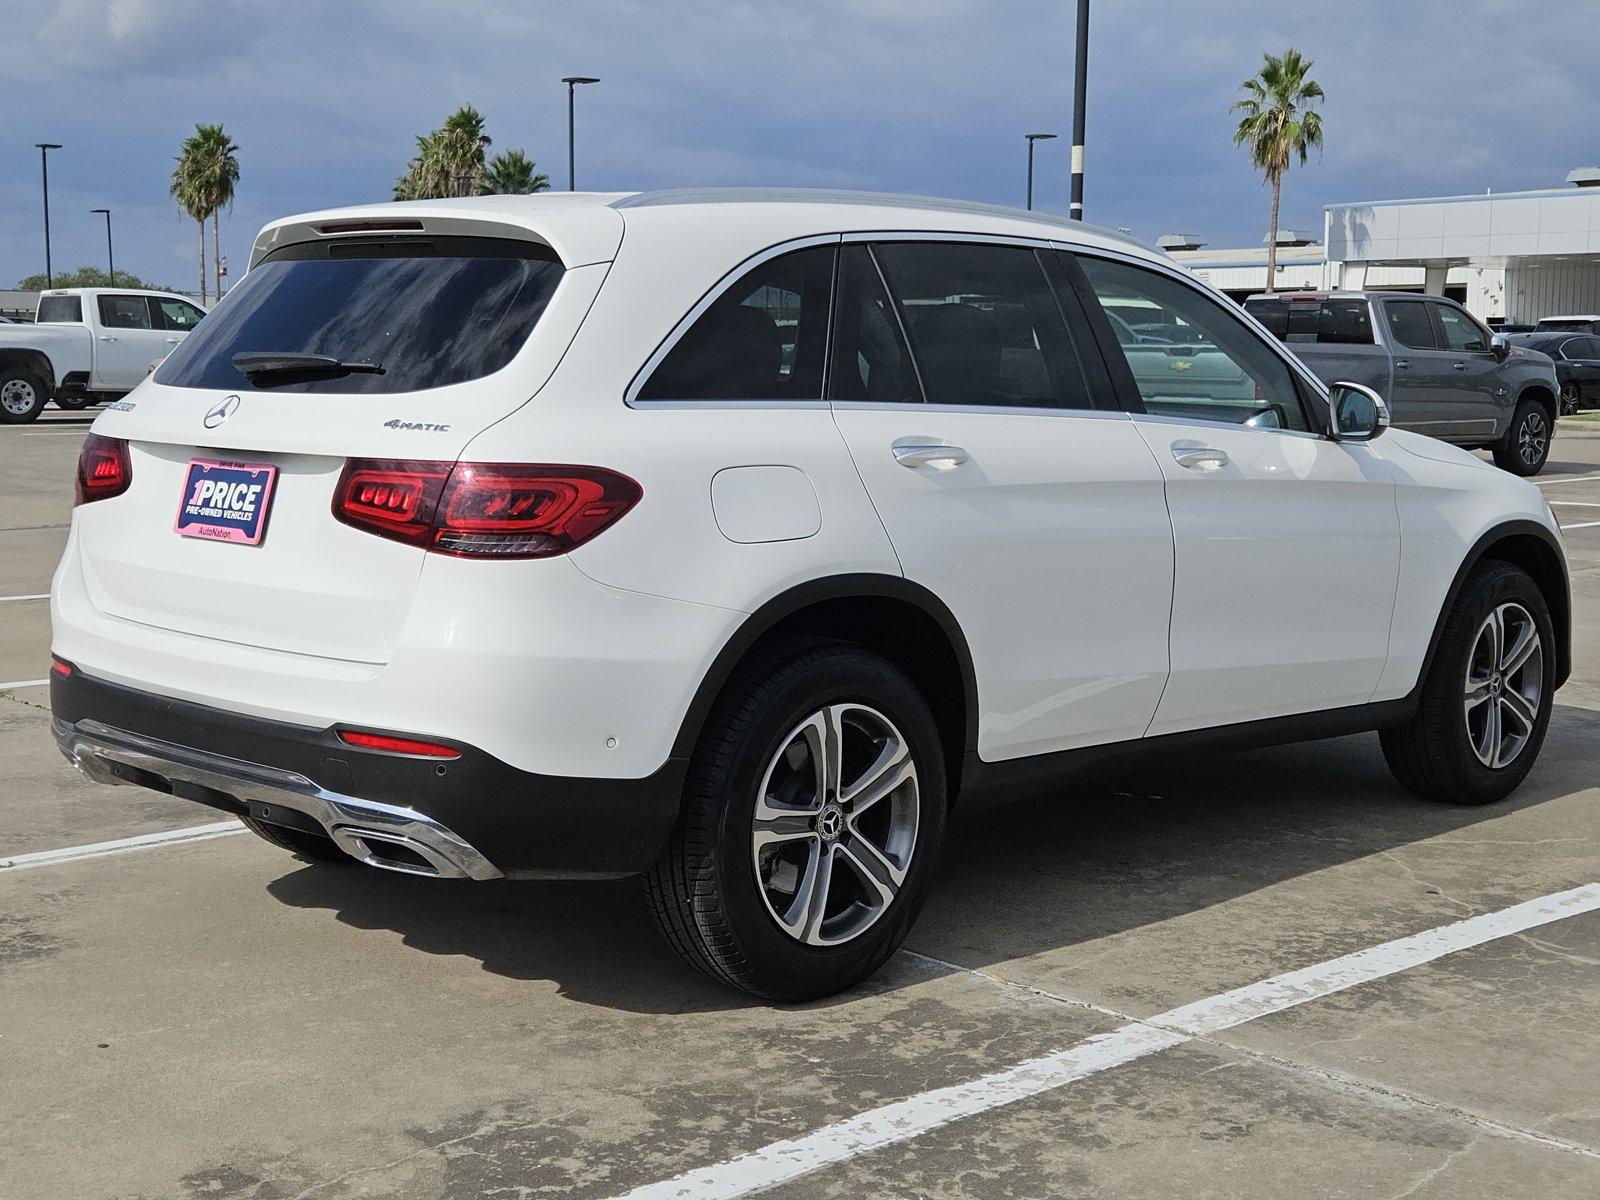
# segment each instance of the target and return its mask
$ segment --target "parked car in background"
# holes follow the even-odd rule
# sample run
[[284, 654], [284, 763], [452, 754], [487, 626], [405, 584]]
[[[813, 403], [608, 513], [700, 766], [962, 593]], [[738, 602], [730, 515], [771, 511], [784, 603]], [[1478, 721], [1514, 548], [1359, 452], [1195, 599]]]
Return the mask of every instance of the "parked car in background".
[[1548, 355], [1553, 361], [1559, 385], [1559, 411], [1561, 415], [1573, 415], [1583, 407], [1600, 404], [1600, 334], [1530, 333], [1507, 335], [1507, 339], [1513, 346]]
[[50, 290], [40, 295], [34, 324], [0, 327], [0, 423], [22, 423], [36, 419], [50, 400], [67, 409], [80, 409], [98, 401], [120, 397], [144, 380], [151, 360], [168, 354], [200, 321], [205, 311], [182, 296], [162, 292], [89, 288]]
[[1534, 327], [1534, 332], [1580, 332], [1600, 335], [1600, 315], [1590, 314], [1586, 315], [1570, 315], [1541, 318]]
[[1245, 307], [1325, 382], [1351, 381], [1373, 388], [1388, 402], [1395, 425], [1470, 448], [1492, 450], [1496, 464], [1518, 475], [1532, 475], [1542, 469], [1547, 459], [1560, 390], [1552, 361], [1544, 354], [1511, 345], [1504, 335], [1495, 335], [1456, 302], [1442, 297], [1380, 292], [1316, 293], [1262, 293], [1248, 298]]
[[1360, 384], [1326, 387], [1234, 304], [1147, 248], [1079, 222], [983, 205], [847, 193], [708, 191], [506, 196], [375, 205], [285, 218], [261, 232], [245, 278], [135, 394], [136, 404], [100, 413], [82, 451], [71, 534], [53, 582], [51, 700], [57, 745], [92, 779], [157, 789], [238, 815], [262, 839], [312, 862], [458, 879], [641, 874], [665, 938], [711, 978], [783, 1001], [827, 996], [873, 973], [903, 940], [935, 880], [949, 806], [962, 794], [1061, 794], [1072, 772], [1117, 757], [1375, 730], [1401, 784], [1432, 800], [1483, 805], [1509, 794], [1533, 766], [1570, 661], [1568, 572], [1554, 519], [1537, 488], [1442, 442], [1388, 427], [1383, 401]]

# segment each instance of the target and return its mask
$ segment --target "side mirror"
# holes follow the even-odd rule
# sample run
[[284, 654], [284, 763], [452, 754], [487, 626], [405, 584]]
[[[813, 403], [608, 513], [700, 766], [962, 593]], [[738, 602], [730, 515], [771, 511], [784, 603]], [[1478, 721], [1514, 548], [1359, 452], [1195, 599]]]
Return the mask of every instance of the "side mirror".
[[1492, 335], [1490, 346], [1492, 352], [1498, 360], [1503, 361], [1509, 356], [1511, 347], [1505, 335], [1496, 333]]
[[1332, 385], [1330, 392], [1332, 419], [1332, 437], [1338, 441], [1369, 441], [1378, 436], [1390, 426], [1390, 415], [1386, 403], [1376, 391], [1365, 386], [1347, 382], [1340, 382]]

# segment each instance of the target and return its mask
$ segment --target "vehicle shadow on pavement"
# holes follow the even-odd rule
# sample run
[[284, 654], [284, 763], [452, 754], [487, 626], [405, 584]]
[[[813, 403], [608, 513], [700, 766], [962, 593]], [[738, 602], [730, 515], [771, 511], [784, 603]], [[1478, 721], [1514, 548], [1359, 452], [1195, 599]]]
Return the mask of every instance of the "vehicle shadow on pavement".
[[[1056, 797], [958, 806], [952, 818], [944, 864], [909, 947], [972, 968], [1063, 948], [1159, 923], [1292, 879], [1498, 818], [1595, 785], [1593, 747], [1600, 742], [1600, 713], [1558, 705], [1540, 762], [1522, 788], [1506, 801], [1475, 809], [1420, 801], [1393, 782], [1373, 735], [1135, 767], [1082, 780]], [[497, 881], [489, 884], [423, 880], [368, 870], [311, 868], [288, 873], [267, 886], [274, 898], [297, 908], [329, 910], [346, 926], [399, 933], [407, 946], [431, 954], [474, 958], [488, 972], [514, 979], [554, 981], [563, 996], [578, 1002], [641, 1013], [726, 1011], [762, 1004], [704, 979], [680, 960], [656, 933], [638, 882]], [[900, 987], [926, 975], [883, 971], [867, 988]], [[823, 1004], [850, 1003], [849, 994]]]

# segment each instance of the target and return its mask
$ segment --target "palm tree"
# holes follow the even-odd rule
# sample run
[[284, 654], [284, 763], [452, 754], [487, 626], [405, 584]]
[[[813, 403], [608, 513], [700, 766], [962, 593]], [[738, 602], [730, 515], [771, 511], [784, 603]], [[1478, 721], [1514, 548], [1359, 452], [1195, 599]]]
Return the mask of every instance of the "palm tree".
[[1241, 83], [1244, 95], [1229, 109], [1243, 114], [1234, 136], [1235, 145], [1248, 145], [1253, 165], [1262, 172], [1272, 188], [1266, 291], [1273, 292], [1276, 274], [1278, 227], [1282, 177], [1296, 155], [1303, 166], [1312, 148], [1320, 149], [1324, 141], [1321, 115], [1312, 107], [1325, 97], [1320, 85], [1307, 77], [1313, 63], [1291, 46], [1281, 58], [1265, 53], [1263, 66], [1256, 76]]
[[197, 186], [213, 223], [213, 266], [216, 277], [215, 295], [220, 300], [222, 293], [222, 258], [220, 248], [220, 210], [225, 207], [231, 208], [240, 174], [237, 156], [239, 148], [225, 133], [221, 124], [197, 125], [195, 137], [198, 165]]
[[477, 189], [479, 195], [513, 195], [530, 194], [550, 189], [549, 177], [543, 172], [534, 173], [536, 165], [521, 149], [509, 149], [493, 156], [488, 163]]
[[185, 139], [175, 160], [176, 165], [171, 178], [170, 193], [184, 211], [197, 222], [199, 233], [199, 261], [200, 299], [203, 306], [207, 301], [207, 281], [205, 239], [205, 221], [210, 212], [203, 193], [201, 148], [198, 133]]
[[394, 198], [400, 200], [472, 195], [477, 191], [485, 169], [485, 150], [492, 142], [484, 131], [484, 118], [472, 105], [465, 105], [447, 118], [443, 126], [429, 134], [417, 138], [417, 152], [394, 187]]

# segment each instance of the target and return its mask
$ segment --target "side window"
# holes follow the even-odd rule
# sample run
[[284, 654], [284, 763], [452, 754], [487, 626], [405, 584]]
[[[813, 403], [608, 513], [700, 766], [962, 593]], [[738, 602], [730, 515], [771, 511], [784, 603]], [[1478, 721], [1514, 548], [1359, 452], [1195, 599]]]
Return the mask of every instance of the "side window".
[[143, 329], [152, 329], [149, 307], [144, 296], [112, 295], [102, 295], [97, 298], [101, 323], [106, 328]]
[[1390, 329], [1396, 341], [1403, 346], [1413, 349], [1430, 350], [1438, 348], [1432, 323], [1428, 313], [1428, 306], [1424, 301], [1386, 301], [1384, 306]]
[[1028, 247], [919, 241], [881, 244], [874, 248], [898, 304], [927, 400], [936, 404], [1088, 408], [1092, 405], [1078, 353], [1036, 252]]
[[1153, 414], [1305, 431], [1310, 429], [1291, 369], [1274, 350], [1227, 309], [1196, 288], [1164, 273], [1082, 254], [1077, 257], [1110, 324], [1146, 410]]
[[150, 299], [158, 322], [157, 327], [172, 331], [187, 332], [196, 326], [204, 314], [197, 306], [181, 300], [161, 297]]
[[869, 249], [863, 244], [847, 244], [840, 249], [832, 358], [829, 376], [829, 398], [837, 401], [921, 402], [923, 397], [900, 324]]
[[820, 246], [780, 255], [756, 266], [715, 299], [661, 361], [638, 394], [640, 400], [820, 400], [835, 247]]
[[1488, 339], [1474, 321], [1460, 310], [1448, 305], [1434, 303], [1430, 305], [1440, 320], [1446, 348], [1455, 351], [1466, 351], [1485, 352], [1489, 349]]
[[43, 296], [39, 302], [36, 315], [36, 323], [41, 324], [66, 323], [81, 323], [83, 319], [80, 296]]
[[1317, 341], [1322, 344], [1354, 344], [1369, 345], [1374, 343], [1368, 301], [1354, 298], [1329, 298], [1318, 307]]
[[1575, 358], [1588, 361], [1600, 360], [1600, 338], [1592, 337], [1577, 339], [1577, 344], [1568, 343], [1564, 352], [1566, 358], [1571, 359]]

